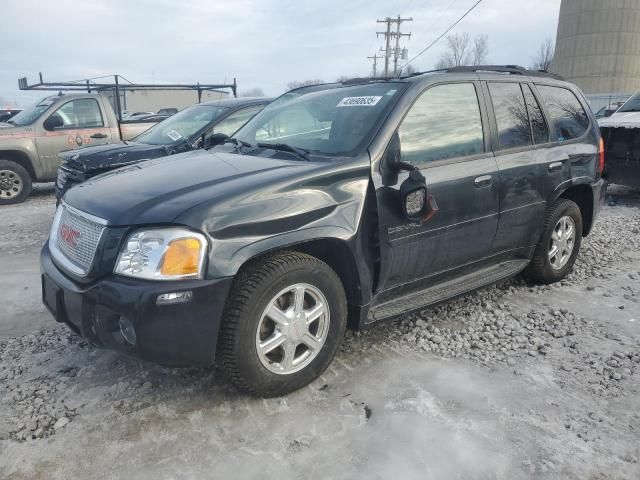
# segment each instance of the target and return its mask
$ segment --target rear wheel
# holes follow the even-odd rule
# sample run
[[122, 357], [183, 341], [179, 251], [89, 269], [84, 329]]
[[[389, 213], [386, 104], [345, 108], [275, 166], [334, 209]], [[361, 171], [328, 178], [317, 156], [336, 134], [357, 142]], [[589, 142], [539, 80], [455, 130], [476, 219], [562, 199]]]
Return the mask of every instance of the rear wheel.
[[8, 160], [0, 160], [0, 205], [14, 204], [23, 202], [29, 195], [32, 189], [32, 180], [27, 170], [18, 163]]
[[218, 354], [228, 378], [241, 390], [259, 396], [268, 397], [287, 394], [312, 382], [326, 369], [334, 357], [345, 331], [347, 311], [345, 294], [340, 279], [328, 265], [314, 257], [295, 252], [283, 252], [267, 257], [239, 274], [226, 305], [218, 350]]
[[572, 200], [558, 199], [547, 212], [544, 229], [532, 260], [525, 273], [530, 279], [538, 283], [548, 284], [556, 282], [564, 278], [572, 269], [580, 248], [582, 237], [582, 216], [579, 208]]

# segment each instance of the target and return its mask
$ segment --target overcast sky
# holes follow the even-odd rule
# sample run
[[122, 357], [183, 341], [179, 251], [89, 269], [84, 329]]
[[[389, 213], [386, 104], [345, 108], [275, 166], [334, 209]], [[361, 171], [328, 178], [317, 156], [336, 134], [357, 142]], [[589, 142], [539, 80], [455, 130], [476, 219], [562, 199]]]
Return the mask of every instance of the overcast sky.
[[[73, 80], [118, 73], [135, 82], [215, 83], [237, 79], [240, 91], [259, 86], [269, 95], [280, 95], [291, 80], [320, 79], [331, 82], [341, 75], [356, 76], [370, 74], [371, 66], [366, 57], [375, 53], [383, 42], [374, 33], [384, 27], [376, 24], [376, 19], [398, 14], [415, 19], [402, 25], [403, 32], [412, 33], [411, 39], [403, 41], [411, 57], [431, 42], [468, 9], [475, 0], [191, 0], [0, 0], [0, 102], [23, 106], [45, 94], [19, 91], [16, 79], [25, 75], [31, 83], [37, 80], [37, 73], [42, 71], [45, 81]], [[547, 37], [555, 38], [560, 0], [485, 0], [451, 33], [487, 34], [489, 38], [489, 63], [529, 65], [540, 43]], [[446, 44], [443, 40], [413, 63], [421, 70], [432, 69]]]

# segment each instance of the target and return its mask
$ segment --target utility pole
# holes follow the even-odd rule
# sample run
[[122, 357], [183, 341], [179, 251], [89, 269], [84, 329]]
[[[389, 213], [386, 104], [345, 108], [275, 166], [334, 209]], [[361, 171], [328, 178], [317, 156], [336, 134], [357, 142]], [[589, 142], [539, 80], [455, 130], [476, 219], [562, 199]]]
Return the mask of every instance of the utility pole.
[[384, 58], [384, 56], [379, 56], [376, 54], [372, 55], [374, 56], [368, 56], [367, 59], [373, 60], [373, 77], [377, 77], [377, 60], [380, 59]]
[[[400, 25], [404, 22], [413, 20], [413, 17], [403, 18], [399, 15], [395, 18], [387, 17], [383, 20], [378, 19], [377, 23], [386, 23], [386, 31], [382, 32], [376, 32], [376, 36], [384, 35], [385, 39], [385, 49], [380, 51], [384, 52], [385, 60], [384, 76], [389, 76], [389, 64], [392, 53], [391, 50], [391, 39], [395, 36], [395, 47], [393, 51], [394, 63], [394, 69], [393, 73], [397, 75], [397, 66], [400, 55], [399, 41], [402, 36], [410, 37], [412, 33], [405, 34], [400, 31]], [[396, 24], [396, 31], [392, 31], [391, 28], [392, 24]]]

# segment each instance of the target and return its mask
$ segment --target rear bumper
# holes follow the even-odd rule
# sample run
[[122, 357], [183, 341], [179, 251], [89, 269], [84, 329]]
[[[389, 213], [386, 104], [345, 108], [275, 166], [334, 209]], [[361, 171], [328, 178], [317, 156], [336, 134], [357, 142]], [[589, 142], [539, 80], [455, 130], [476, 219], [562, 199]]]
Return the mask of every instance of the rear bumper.
[[[110, 275], [88, 285], [78, 284], [67, 277], [52, 261], [47, 242], [41, 252], [42, 291], [43, 301], [56, 320], [66, 324], [77, 333], [99, 345], [157, 363], [174, 366], [203, 365], [211, 364], [214, 359], [218, 333], [225, 301], [232, 282], [232, 278], [163, 282], [155, 282]], [[189, 302], [170, 305], [156, 305], [157, 297], [164, 293], [190, 291], [194, 294]], [[129, 319], [135, 328], [136, 342], [133, 346], [126, 341], [120, 330], [119, 322], [121, 315]]]

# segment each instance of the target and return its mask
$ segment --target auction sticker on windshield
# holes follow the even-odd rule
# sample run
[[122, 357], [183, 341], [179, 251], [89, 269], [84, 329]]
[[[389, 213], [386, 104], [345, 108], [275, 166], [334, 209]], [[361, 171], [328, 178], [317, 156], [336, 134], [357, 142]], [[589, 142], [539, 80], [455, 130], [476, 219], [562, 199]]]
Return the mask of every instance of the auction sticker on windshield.
[[382, 98], [382, 96], [361, 96], [359, 97], [347, 97], [342, 99], [337, 105], [337, 107], [367, 106], [375, 106]]
[[174, 141], [176, 141], [183, 137], [182, 136], [180, 133], [175, 130], [172, 130], [167, 133], [167, 135]]

